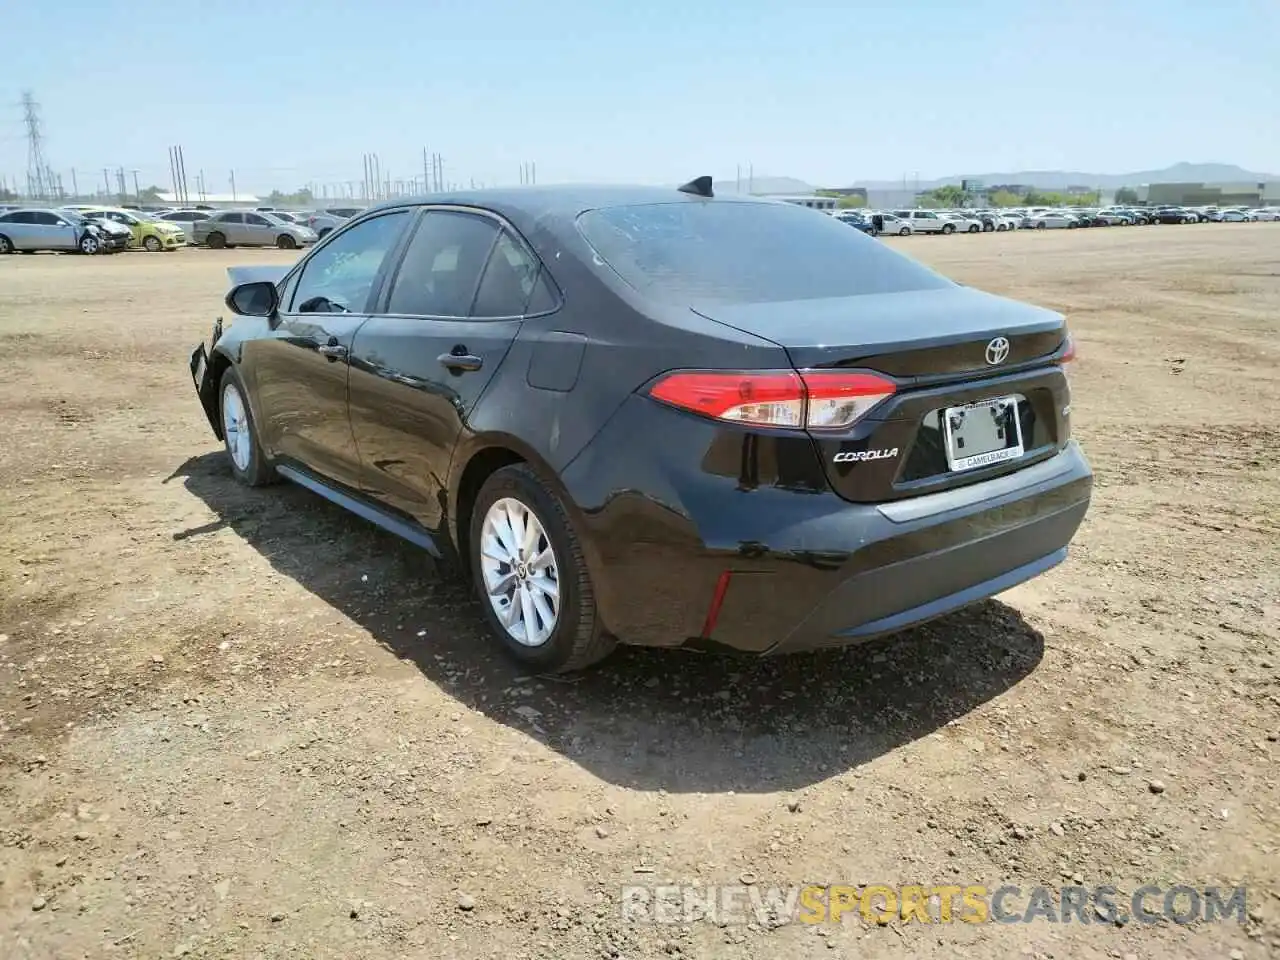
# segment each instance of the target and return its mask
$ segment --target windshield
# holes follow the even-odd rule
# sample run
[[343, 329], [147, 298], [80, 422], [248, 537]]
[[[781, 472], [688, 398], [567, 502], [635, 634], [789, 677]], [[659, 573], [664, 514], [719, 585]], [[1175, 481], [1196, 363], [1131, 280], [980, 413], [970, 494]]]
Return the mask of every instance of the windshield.
[[578, 219], [579, 230], [601, 258], [628, 284], [654, 299], [684, 304], [699, 300], [732, 303], [774, 302], [945, 288], [951, 283], [923, 266], [829, 216], [787, 203], [675, 202], [623, 206], [586, 211]]
[[81, 225], [85, 223], [85, 218], [75, 211], [63, 210], [57, 211], [61, 217], [76, 225]]
[[278, 215], [270, 212], [261, 211], [257, 214], [272, 223], [279, 225], [288, 222], [285, 219]]

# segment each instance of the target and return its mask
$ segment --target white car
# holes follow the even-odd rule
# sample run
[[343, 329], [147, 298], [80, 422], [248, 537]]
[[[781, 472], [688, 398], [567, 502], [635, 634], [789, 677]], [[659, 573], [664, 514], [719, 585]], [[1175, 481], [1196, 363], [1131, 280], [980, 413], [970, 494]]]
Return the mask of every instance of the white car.
[[983, 226], [982, 221], [958, 212], [947, 212], [940, 215], [956, 224], [956, 232], [969, 233], [979, 233], [983, 231]]
[[997, 214], [997, 231], [1014, 230], [1021, 228], [1023, 220], [1023, 215], [1011, 212], [1002, 212]]
[[1253, 222], [1256, 218], [1250, 212], [1237, 210], [1228, 210], [1222, 211], [1220, 218], [1222, 222]]
[[1248, 211], [1254, 220], [1261, 221], [1280, 221], [1280, 209], [1276, 208], [1261, 208]]
[[883, 232], [892, 235], [905, 236], [910, 235], [913, 231], [911, 224], [907, 221], [891, 213], [885, 213], [880, 215], [882, 216], [884, 225]]
[[931, 210], [895, 210], [892, 215], [910, 225], [911, 233], [931, 233], [954, 234], [959, 228], [955, 221], [947, 218], [941, 213]]
[[1050, 210], [1030, 215], [1024, 225], [1034, 229], [1059, 229], [1066, 228], [1073, 229], [1079, 226], [1078, 218], [1069, 212], [1061, 210]]

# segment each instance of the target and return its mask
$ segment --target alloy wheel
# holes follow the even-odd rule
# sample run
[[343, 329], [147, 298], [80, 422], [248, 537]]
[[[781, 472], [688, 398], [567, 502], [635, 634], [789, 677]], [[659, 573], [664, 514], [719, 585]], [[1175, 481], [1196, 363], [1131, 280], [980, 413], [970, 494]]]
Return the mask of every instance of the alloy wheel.
[[248, 470], [252, 453], [252, 439], [246, 409], [240, 392], [233, 382], [224, 386], [222, 406], [223, 430], [228, 451], [236, 468], [243, 473]]
[[482, 527], [480, 549], [485, 592], [501, 624], [511, 639], [524, 646], [534, 647], [543, 645], [550, 639], [558, 623], [560, 607], [559, 570], [555, 553], [544, 527], [534, 512], [519, 500], [507, 497], [495, 501], [486, 513]]

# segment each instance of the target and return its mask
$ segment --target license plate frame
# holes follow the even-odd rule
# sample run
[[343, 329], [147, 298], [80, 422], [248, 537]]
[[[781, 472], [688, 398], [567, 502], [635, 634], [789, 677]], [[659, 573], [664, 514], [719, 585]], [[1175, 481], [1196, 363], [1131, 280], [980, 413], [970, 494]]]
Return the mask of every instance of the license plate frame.
[[[1026, 453], [1017, 403], [1023, 398], [1015, 394], [985, 399], [943, 409], [941, 413], [945, 456], [950, 472], [964, 472], [1016, 459]], [[973, 441], [983, 447], [983, 441], [1004, 439], [1004, 446], [988, 444], [976, 453], [962, 453], [966, 441]], [[985, 415], [995, 424], [998, 415], [1004, 422], [994, 428], [981, 420]], [[998, 434], [1002, 431], [1006, 434], [1002, 439]]]

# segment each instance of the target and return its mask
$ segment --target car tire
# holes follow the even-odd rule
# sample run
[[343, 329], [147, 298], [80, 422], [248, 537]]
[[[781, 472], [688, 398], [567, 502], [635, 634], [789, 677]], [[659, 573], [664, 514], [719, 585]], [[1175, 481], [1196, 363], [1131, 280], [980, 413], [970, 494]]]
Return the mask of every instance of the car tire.
[[953, 224], [948, 223], [943, 225], [941, 229], [941, 234], [948, 235], [954, 232], [955, 229]]
[[980, 227], [976, 225], [973, 225], [969, 227], [967, 232], [972, 233], [977, 233], [981, 231]]
[[1039, 222], [1035, 224], [1035, 229], [1042, 230], [1046, 229], [1046, 224], [1043, 222]]
[[898, 235], [902, 237], [908, 236], [911, 234], [911, 230], [908, 226], [904, 226], [898, 231]]
[[161, 252], [163, 248], [163, 244], [156, 236], [150, 235], [143, 238], [143, 246], [147, 252]]
[[291, 236], [287, 234], [282, 234], [277, 238], [276, 245], [278, 249], [285, 250], [292, 250], [297, 249], [297, 241]]
[[0, 255], [10, 254], [15, 252], [14, 246], [7, 236], [0, 234]]
[[[494, 472], [482, 485], [472, 511], [469, 528], [470, 570], [481, 607], [491, 631], [507, 654], [531, 671], [554, 673], [579, 670], [608, 656], [616, 641], [603, 631], [596, 609], [594, 590], [582, 547], [563, 502], [528, 465], [514, 464]], [[534, 540], [533, 546], [520, 545], [522, 553], [509, 562], [510, 550], [498, 535], [505, 523], [507, 531], [518, 524], [523, 528], [513, 533]], [[489, 592], [520, 571], [509, 595]], [[539, 572], [529, 565], [530, 555], [549, 558]], [[555, 604], [537, 583], [555, 584]], [[526, 627], [525, 616], [533, 614], [532, 635]], [[500, 610], [513, 613], [509, 626]], [[527, 525], [530, 517], [536, 526]]]
[[273, 481], [276, 476], [261, 448], [244, 386], [234, 367], [228, 366], [222, 377], [219, 387], [219, 409], [224, 445], [233, 475], [240, 482], [249, 487], [263, 486]]
[[208, 235], [206, 242], [207, 246], [213, 249], [222, 249], [226, 247], [226, 239], [225, 235], [219, 232], [213, 232]]

